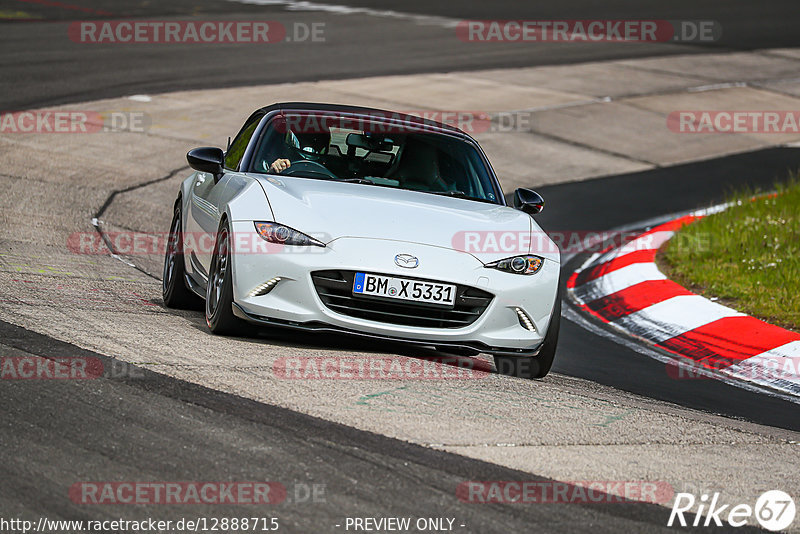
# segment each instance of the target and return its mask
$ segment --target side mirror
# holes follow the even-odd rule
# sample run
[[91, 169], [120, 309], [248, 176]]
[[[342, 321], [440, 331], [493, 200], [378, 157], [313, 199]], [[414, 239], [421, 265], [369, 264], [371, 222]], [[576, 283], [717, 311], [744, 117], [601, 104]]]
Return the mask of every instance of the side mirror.
[[532, 190], [523, 188], [520, 188], [515, 191], [513, 201], [514, 207], [522, 211], [531, 215], [535, 215], [541, 212], [544, 206], [544, 199], [539, 194]]
[[198, 171], [213, 174], [216, 178], [223, 174], [223, 169], [224, 153], [221, 149], [212, 147], [196, 148], [188, 152], [186, 157], [190, 167]]

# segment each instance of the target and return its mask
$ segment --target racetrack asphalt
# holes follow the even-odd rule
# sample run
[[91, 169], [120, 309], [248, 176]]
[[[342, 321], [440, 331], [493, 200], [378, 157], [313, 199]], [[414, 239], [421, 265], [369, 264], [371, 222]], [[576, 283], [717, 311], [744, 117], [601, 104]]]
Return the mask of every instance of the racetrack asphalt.
[[[129, 520], [159, 519], [176, 521], [183, 517], [279, 517], [281, 532], [334, 532], [343, 530], [345, 517], [406, 517], [455, 518], [455, 532], [522, 532], [545, 529], [549, 532], [665, 532], [669, 510], [655, 504], [629, 503], [548, 504], [534, 505], [468, 503], [456, 499], [456, 488], [469, 476], [472, 481], [524, 481], [547, 484], [553, 480], [393, 439], [165, 377], [0, 321], [0, 337], [4, 351], [18, 357], [100, 358], [107, 370], [118, 364], [115, 376], [90, 380], [5, 383], [0, 390], [0, 401], [4, 407], [3, 430], [0, 501], [3, 517], [35, 517], [106, 520], [122, 517]], [[160, 506], [156, 504], [132, 507], [122, 503], [85, 506], [65, 497], [75, 482], [132, 481], [187, 481], [266, 481], [282, 483], [287, 489], [287, 501], [256, 508], [243, 504]], [[310, 500], [306, 490], [315, 485], [325, 488]]]
[[[327, 503], [282, 505], [276, 512], [288, 532], [319, 531], [347, 516], [452, 516], [465, 525], [464, 532], [582, 531], [656, 531], [666, 523], [667, 509], [652, 505], [531, 506], [463, 504], [454, 497], [455, 486], [467, 478], [490, 480], [547, 480], [540, 476], [383, 436], [253, 400], [146, 371], [143, 378], [68, 382], [2, 382], [0, 392], [5, 412], [1, 433], [4, 486], [0, 493], [2, 516], [85, 518], [200, 515], [231, 516], [253, 513], [248, 508], [80, 507], [65, 498], [68, 486], [79, 480], [159, 480], [267, 478], [285, 483], [326, 483]], [[207, 1], [140, 6], [133, 2], [99, 2], [92, 5], [122, 16], [207, 17], [222, 13], [227, 18], [256, 13], [291, 20], [325, 20], [338, 39], [316, 48], [286, 47], [271, 55], [243, 47], [176, 48], [165, 55], [154, 49], [128, 50], [63, 43], [56, 48], [45, 36], [62, 22], [3, 23], [2, 109], [19, 109], [137, 93], [382, 74], [566, 63], [603, 59], [705, 51], [705, 47], [679, 45], [605, 46], [583, 50], [558, 46], [532, 50], [502, 45], [490, 52], [466, 53], [461, 43], [428, 26], [411, 27], [388, 19], [375, 24], [372, 16], [343, 17], [317, 12], [287, 12], [279, 6], [262, 7]], [[677, 166], [539, 188], [549, 206], [538, 218], [545, 229], [609, 229], [659, 216], [722, 201], [727, 187], [748, 184], [767, 188], [788, 170], [800, 167], [800, 150], [772, 149]], [[555, 373], [587, 380], [589, 385], [558, 385], [588, 395], [593, 382], [669, 403], [656, 408], [679, 413], [693, 426], [707, 417], [673, 405], [744, 419], [744, 429], [764, 438], [785, 440], [792, 436], [759, 425], [800, 431], [795, 404], [710, 381], [671, 381], [661, 364], [565, 319]], [[714, 46], [744, 49], [799, 45], [788, 2], [775, 2], [762, 17], [763, 24], [753, 25], [749, 3], [730, 7], [725, 16], [694, 12], [688, 3], [673, 3], [659, 16], [670, 19], [707, 17], [723, 21], [728, 40]], [[421, 2], [381, 4], [383, 8], [457, 18], [576, 18], [636, 16], [629, 2], [603, 8], [577, 2], [560, 11], [525, 11], [513, 2], [460, 4], [458, 8]], [[97, 353], [0, 321], [0, 344], [7, 355], [90, 355], [104, 358], [129, 340], [110, 338]], [[48, 19], [76, 18], [73, 13], [10, 0], [0, 0], [0, 11], [17, 8]], [[740, 428], [740, 422], [710, 417], [722, 428]], [[3, 299], [20, 296], [7, 279]], [[655, 407], [648, 424], [659, 424]], [[190, 313], [188, 323], [203, 328]], [[604, 389], [614, 402], [626, 402]], [[284, 340], [290, 350], [299, 340]], [[333, 345], [351, 352], [354, 345]]]
[[[344, 14], [301, 6], [296, 2], [258, 5], [220, 0], [150, 2], [98, 0], [68, 3], [0, 0], [0, 15], [31, 18], [26, 22], [5, 22], [0, 18], [3, 77], [0, 81], [0, 110], [15, 110], [131, 94], [302, 81], [427, 72], [441, 72], [563, 64], [626, 58], [799, 46], [796, 6], [791, 0], [755, 3], [744, 0], [727, 1], [723, 8], [702, 7], [689, 0], [668, 2], [621, 0], [600, 3], [578, 0], [554, 4], [503, 2], [373, 2], [361, 0], [342, 4], [372, 8], [371, 14]], [[488, 45], [460, 42], [453, 27], [443, 27], [438, 20], [417, 22], [378, 14], [385, 10], [447, 18], [448, 23], [465, 19], [620, 19], [711, 20], [722, 26], [721, 40], [704, 43], [492, 43]], [[67, 30], [71, 20], [126, 19], [158, 16], [165, 20], [275, 20], [293, 29], [294, 24], [325, 24], [324, 42], [285, 42], [263, 45], [233, 44], [174, 44], [167, 49], [157, 44], [90, 44], [70, 41]], [[315, 5], [340, 5], [334, 1], [324, 1]], [[91, 9], [87, 12], [68, 7], [76, 5]]]

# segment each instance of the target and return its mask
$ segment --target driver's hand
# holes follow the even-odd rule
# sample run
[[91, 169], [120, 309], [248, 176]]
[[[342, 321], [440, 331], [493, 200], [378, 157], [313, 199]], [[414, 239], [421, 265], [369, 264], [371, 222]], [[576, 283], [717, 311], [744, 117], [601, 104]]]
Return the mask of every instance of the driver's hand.
[[289, 168], [291, 164], [290, 160], [281, 158], [274, 161], [271, 165], [269, 170], [273, 173], [279, 173]]

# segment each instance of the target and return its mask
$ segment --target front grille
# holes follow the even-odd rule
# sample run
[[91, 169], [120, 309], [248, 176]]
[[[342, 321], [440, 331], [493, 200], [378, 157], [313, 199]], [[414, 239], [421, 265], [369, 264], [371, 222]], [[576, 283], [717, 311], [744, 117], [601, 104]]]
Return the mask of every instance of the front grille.
[[325, 305], [333, 311], [350, 316], [384, 323], [433, 328], [460, 328], [472, 324], [485, 310], [493, 299], [493, 295], [480, 289], [457, 284], [455, 304], [452, 308], [433, 304], [353, 295], [352, 291], [355, 275], [355, 271], [318, 271], [311, 274], [316, 291]]

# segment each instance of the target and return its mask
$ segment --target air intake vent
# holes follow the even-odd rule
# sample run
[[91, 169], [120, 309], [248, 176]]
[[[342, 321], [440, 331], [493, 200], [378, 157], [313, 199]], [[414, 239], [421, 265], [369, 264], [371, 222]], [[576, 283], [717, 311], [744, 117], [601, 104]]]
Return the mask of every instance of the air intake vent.
[[457, 285], [455, 304], [452, 308], [431, 304], [391, 299], [357, 296], [352, 293], [355, 271], [318, 271], [311, 274], [317, 292], [324, 304], [331, 310], [348, 316], [391, 324], [432, 328], [462, 328], [475, 322], [491, 303], [493, 295], [485, 291], [467, 286]]

